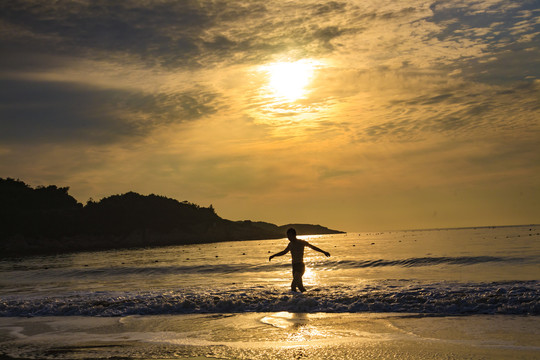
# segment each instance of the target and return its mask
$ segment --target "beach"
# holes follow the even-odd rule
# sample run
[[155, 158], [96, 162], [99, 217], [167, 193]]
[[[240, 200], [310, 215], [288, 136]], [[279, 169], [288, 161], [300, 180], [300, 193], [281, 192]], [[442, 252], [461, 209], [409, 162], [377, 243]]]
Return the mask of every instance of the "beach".
[[305, 237], [308, 241], [331, 253], [330, 259], [314, 251], [306, 250], [305, 294], [290, 291], [291, 271], [290, 258], [284, 256], [268, 262], [268, 254], [282, 250], [288, 244], [286, 239], [238, 242], [3, 259], [0, 263], [0, 353], [2, 359], [371, 359], [540, 359], [540, 273], [540, 229], [534, 226], [513, 227], [358, 233]]
[[540, 323], [536, 317], [502, 316], [433, 317], [414, 314], [363, 314], [293, 313], [276, 313], [134, 316], [117, 318], [71, 317], [6, 318], [0, 319], [1, 350], [5, 358], [95, 359], [104, 358], [141, 359], [373, 359], [534, 359], [540, 357]]
[[404, 0], [284, 0], [126, 0], [0, 0], [0, 360], [273, 360], [394, 359], [447, 360], [540, 359], [540, 0]]

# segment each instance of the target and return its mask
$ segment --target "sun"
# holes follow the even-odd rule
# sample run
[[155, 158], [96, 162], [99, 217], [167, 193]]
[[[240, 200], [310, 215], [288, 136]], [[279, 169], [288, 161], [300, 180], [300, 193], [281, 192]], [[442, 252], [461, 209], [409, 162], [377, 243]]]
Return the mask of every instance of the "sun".
[[294, 62], [279, 62], [270, 64], [264, 67], [264, 70], [269, 74], [269, 86], [275, 97], [278, 97], [288, 101], [295, 101], [305, 96], [307, 92], [306, 88], [312, 79], [317, 63], [313, 61], [305, 60], [301, 60]]

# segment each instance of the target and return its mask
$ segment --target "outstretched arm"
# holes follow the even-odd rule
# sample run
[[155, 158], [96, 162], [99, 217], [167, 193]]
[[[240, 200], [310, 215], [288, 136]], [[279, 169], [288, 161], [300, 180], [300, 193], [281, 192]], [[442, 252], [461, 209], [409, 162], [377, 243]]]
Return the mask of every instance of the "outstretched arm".
[[322, 253], [327, 257], [331, 256], [330, 255], [330, 253], [323, 250], [311, 244], [307, 243], [308, 246], [312, 249]]
[[288, 245], [283, 251], [277, 253], [272, 255], [269, 258], [269, 260], [270, 262], [272, 258], [277, 256], [281, 256], [284, 255], [290, 251], [290, 249]]

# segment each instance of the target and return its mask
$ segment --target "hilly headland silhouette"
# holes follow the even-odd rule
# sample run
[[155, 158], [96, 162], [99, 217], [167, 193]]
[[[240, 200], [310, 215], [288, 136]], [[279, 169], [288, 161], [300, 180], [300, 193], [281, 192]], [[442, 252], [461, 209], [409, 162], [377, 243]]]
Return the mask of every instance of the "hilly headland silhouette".
[[342, 233], [319, 225], [303, 224], [290, 224], [279, 226], [272, 223], [246, 220], [242, 221], [233, 221], [221, 218], [212, 206], [204, 207], [185, 201], [180, 201], [158, 195], [143, 195], [133, 192], [110, 196], [97, 201], [89, 200], [84, 206], [68, 193], [70, 187], [58, 187], [54, 185], [32, 187], [20, 180], [9, 178], [0, 178], [0, 256], [17, 256], [144, 247], [164, 246], [233, 241], [283, 238], [288, 227], [295, 227], [299, 235], [329, 234]]

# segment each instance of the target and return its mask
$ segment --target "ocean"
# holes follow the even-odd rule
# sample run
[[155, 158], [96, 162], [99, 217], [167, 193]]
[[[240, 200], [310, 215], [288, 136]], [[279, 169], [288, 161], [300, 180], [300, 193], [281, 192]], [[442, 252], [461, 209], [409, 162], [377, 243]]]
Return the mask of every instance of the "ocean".
[[[297, 349], [313, 358], [328, 358], [329, 351], [336, 358], [368, 358], [382, 349], [381, 336], [399, 336], [385, 350], [394, 355], [392, 346], [404, 345], [394, 350], [417, 359], [422, 357], [405, 345], [438, 335], [445, 344], [428, 346], [424, 358], [430, 358], [439, 345], [459, 355], [464, 347], [455, 343], [457, 335], [439, 332], [461, 326], [483, 333], [492, 325], [480, 326], [482, 322], [495, 323], [506, 331], [492, 339], [484, 350], [499, 355], [501, 347], [518, 354], [540, 358], [540, 225], [522, 226], [356, 233], [300, 237], [331, 253], [331, 258], [306, 247], [304, 284], [309, 291], [303, 294], [290, 291], [291, 263], [289, 254], [268, 261], [268, 256], [284, 249], [289, 240], [262, 240], [68, 254], [5, 259], [0, 261], [0, 353], [5, 358], [190, 358], [297, 358]], [[372, 352], [360, 352], [359, 339], [374, 340]], [[290, 333], [307, 328], [312, 332], [310, 339], [289, 337]], [[470, 346], [475, 336], [462, 336]], [[478, 351], [478, 343], [469, 350]], [[362, 323], [362, 333], [356, 327]]]

